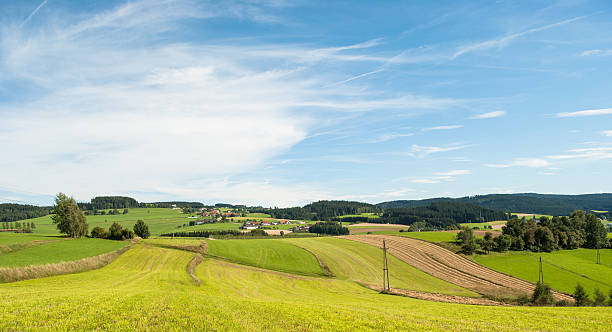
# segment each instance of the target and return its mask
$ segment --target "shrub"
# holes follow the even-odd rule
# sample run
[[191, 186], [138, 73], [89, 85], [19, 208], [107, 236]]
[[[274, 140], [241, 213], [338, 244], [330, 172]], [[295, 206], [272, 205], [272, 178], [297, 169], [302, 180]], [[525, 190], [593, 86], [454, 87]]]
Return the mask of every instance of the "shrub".
[[605, 295], [601, 292], [599, 288], [595, 288], [594, 295], [594, 299], [593, 304], [596, 306], [605, 306], [606, 299]]
[[127, 229], [122, 229], [121, 232], [121, 240], [132, 239], [133, 239], [135, 234], [131, 230]]
[[587, 294], [584, 288], [578, 283], [575, 289], [573, 296], [575, 300], [575, 305], [578, 306], [584, 306], [588, 305], [589, 301], [588, 295]]
[[109, 229], [109, 238], [115, 240], [122, 240], [122, 226], [115, 222], [114, 222]]
[[536, 285], [534, 292], [532, 296], [532, 301], [534, 304], [539, 306], [552, 305], [554, 302], [550, 286], [546, 284], [538, 282]]
[[97, 226], [93, 228], [91, 232], [91, 237], [94, 238], [107, 238], [108, 234], [106, 230], [104, 228]]
[[609, 293], [608, 306], [612, 306], [612, 288]]
[[556, 301], [555, 306], [562, 307], [566, 307], [570, 305], [570, 303], [566, 300], [561, 300], [557, 302]]

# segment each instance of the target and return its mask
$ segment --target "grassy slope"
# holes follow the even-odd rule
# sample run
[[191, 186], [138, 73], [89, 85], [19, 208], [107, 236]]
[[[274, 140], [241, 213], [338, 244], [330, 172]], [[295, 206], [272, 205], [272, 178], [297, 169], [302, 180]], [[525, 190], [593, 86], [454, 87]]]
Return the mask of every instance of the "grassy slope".
[[25, 233], [16, 233], [2, 232], [0, 235], [0, 246], [4, 245], [9, 246], [7, 245], [20, 244], [24, 244], [35, 241], [52, 241], [60, 239], [59, 235], [41, 235], [34, 233], [27, 234]]
[[513, 252], [474, 256], [474, 261], [491, 268], [533, 282], [538, 281], [539, 259], [540, 255], [544, 261], [543, 268], [545, 282], [555, 289], [572, 294], [577, 283], [582, 284], [590, 294], [598, 286], [606, 295], [612, 288], [612, 249], [601, 249], [601, 265], [595, 265], [596, 251], [591, 249], [577, 249], [560, 251], [549, 253]]
[[188, 252], [151, 247], [141, 244], [132, 249], [104, 268], [94, 271], [0, 285], [0, 330], [91, 330], [95, 329], [148, 330], [396, 330], [481, 330], [514, 331], [518, 330], [605, 331], [612, 318], [612, 308], [484, 307], [430, 302], [395, 296], [378, 294], [348, 281], [272, 274], [210, 259], [199, 265], [196, 272], [202, 283], [202, 287], [196, 287], [184, 270], [193, 255]]
[[209, 250], [207, 251], [212, 255], [222, 257], [234, 262], [268, 269], [307, 275], [323, 275], [326, 273], [319, 264], [316, 258], [310, 253], [301, 248], [282, 240], [258, 239], [249, 239], [247, 240], [207, 240]]
[[128, 242], [83, 238], [79, 239], [61, 241], [39, 245], [0, 255], [0, 267], [22, 267], [32, 265], [38, 265], [77, 260], [83, 258], [95, 256], [121, 248], [129, 244]]
[[434, 231], [430, 232], [372, 232], [378, 234], [385, 234], [392, 235], [409, 237], [423, 240], [433, 242], [456, 242], [456, 234], [447, 232], [437, 232]]
[[[362, 283], [380, 285], [382, 284], [381, 266], [382, 250], [373, 246], [349, 240], [333, 238], [319, 238], [315, 239], [291, 239], [290, 242], [316, 253], [328, 266], [337, 277]], [[479, 295], [471, 291], [444, 281], [427, 274], [394, 257], [389, 254], [388, 259], [390, 270], [390, 283], [392, 287], [426, 292], [478, 297]]]

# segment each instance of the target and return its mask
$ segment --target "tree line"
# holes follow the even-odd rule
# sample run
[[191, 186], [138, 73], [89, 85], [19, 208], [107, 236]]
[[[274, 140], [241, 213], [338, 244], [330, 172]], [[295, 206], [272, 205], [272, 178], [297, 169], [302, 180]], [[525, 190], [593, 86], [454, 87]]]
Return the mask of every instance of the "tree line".
[[381, 208], [375, 205], [361, 202], [347, 201], [330, 201], [324, 200], [308, 204], [303, 207], [277, 208], [248, 208], [251, 213], [265, 213], [269, 214], [274, 218], [300, 220], [330, 220], [345, 215], [367, 213], [378, 213], [383, 212]]
[[10, 222], [28, 219], [41, 217], [50, 214], [50, 207], [42, 207], [30, 205], [17, 204], [11, 203], [2, 203], [0, 206], [0, 222]]
[[324, 234], [337, 236], [338, 235], [349, 235], [349, 230], [347, 227], [343, 227], [340, 223], [332, 221], [327, 221], [323, 222], [318, 222], [310, 227], [309, 230], [310, 233]]
[[1, 226], [3, 230], [8, 231], [8, 230], [12, 230], [17, 233], [32, 233], [33, 231], [36, 227], [34, 222], [29, 222], [25, 221], [27, 222], [2, 222]]

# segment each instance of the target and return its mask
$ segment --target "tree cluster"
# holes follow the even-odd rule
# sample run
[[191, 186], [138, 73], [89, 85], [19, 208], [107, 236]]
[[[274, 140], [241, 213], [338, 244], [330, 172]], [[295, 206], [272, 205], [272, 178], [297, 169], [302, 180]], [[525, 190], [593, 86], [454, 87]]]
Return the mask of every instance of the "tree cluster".
[[533, 220], [521, 219], [510, 219], [502, 229], [503, 234], [511, 237], [511, 250], [551, 251], [561, 249], [575, 249], [580, 247], [591, 248], [605, 248], [610, 246], [607, 236], [607, 232], [602, 222], [594, 214], [587, 214], [583, 211], [574, 211], [569, 217], [565, 216], [549, 218], [547, 217], [541, 217], [537, 222]]
[[379, 207], [368, 203], [349, 201], [327, 201], [323, 200], [306, 205], [303, 207], [279, 208], [264, 209], [266, 208], [258, 208], [248, 209], [253, 213], [265, 213], [270, 214], [273, 218], [302, 220], [330, 220], [345, 215], [367, 213], [378, 213], [383, 210]]
[[9, 203], [4, 203], [0, 205], [0, 222], [9, 222], [40, 217], [48, 215], [50, 212], [50, 207], [42, 207], [30, 205], [17, 204]]
[[[91, 232], [91, 237], [96, 238], [108, 239], [113, 240], [122, 240], [133, 239], [135, 235], [135, 232], [123, 227], [119, 224], [115, 222], [110, 226], [108, 231], [103, 228], [99, 226], [93, 228]], [[148, 232], [148, 226], [147, 229]]]
[[309, 232], [312, 233], [332, 235], [349, 235], [349, 228], [343, 227], [340, 223], [332, 221], [327, 221], [325, 222], [318, 222], [309, 228]]
[[130, 197], [120, 196], [98, 196], [100, 197], [95, 197], [88, 203], [79, 203], [79, 207], [84, 210], [96, 210], [119, 209], [123, 209], [133, 207], [138, 207], [139, 203], [134, 199]]
[[612, 306], [612, 290], [609, 291], [608, 300], [602, 291], [598, 287], [594, 291], [593, 298], [590, 298], [584, 287], [577, 283], [573, 296], [575, 300], [575, 306]]

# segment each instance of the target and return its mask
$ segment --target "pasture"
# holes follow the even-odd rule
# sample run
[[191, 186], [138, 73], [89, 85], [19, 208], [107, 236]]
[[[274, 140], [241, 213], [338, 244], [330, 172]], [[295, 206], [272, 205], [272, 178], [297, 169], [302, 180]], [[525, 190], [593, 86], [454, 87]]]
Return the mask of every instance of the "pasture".
[[319, 276], [326, 275], [326, 272], [313, 254], [301, 248], [283, 240], [261, 239], [249, 239], [245, 240], [206, 240], [209, 249], [208, 254], [225, 259], [232, 262], [257, 267], [274, 270], [305, 275], [312, 275]]
[[397, 296], [380, 294], [348, 280], [293, 275], [239, 265], [211, 258], [207, 259], [195, 269], [195, 276], [202, 282], [199, 287], [185, 270], [195, 254], [189, 252], [151, 246], [143, 243], [137, 245], [110, 264], [98, 270], [0, 285], [0, 330], [261, 330], [435, 330], [439, 331], [484, 330], [509, 331], [523, 330], [576, 331], [606, 331], [612, 316], [611, 308], [589, 308], [489, 307], [432, 302]]
[[606, 294], [612, 289], [612, 249], [604, 249], [600, 251], [602, 264], [596, 264], [596, 249], [576, 249], [574, 250], [565, 250], [548, 253], [536, 253], [524, 251], [520, 252], [494, 253], [490, 255], [477, 255], [472, 257], [474, 261], [489, 268], [533, 282], [538, 282], [539, 257], [542, 257], [543, 263], [544, 281], [554, 289], [572, 294], [577, 283], [581, 284], [591, 295], [596, 286]]
[[66, 239], [38, 245], [2, 254], [0, 254], [0, 267], [24, 267], [34, 265], [39, 265], [57, 263], [78, 260], [84, 258], [96, 256], [105, 253], [110, 252], [129, 245], [129, 242], [98, 239], [83, 238], [79, 239]]

